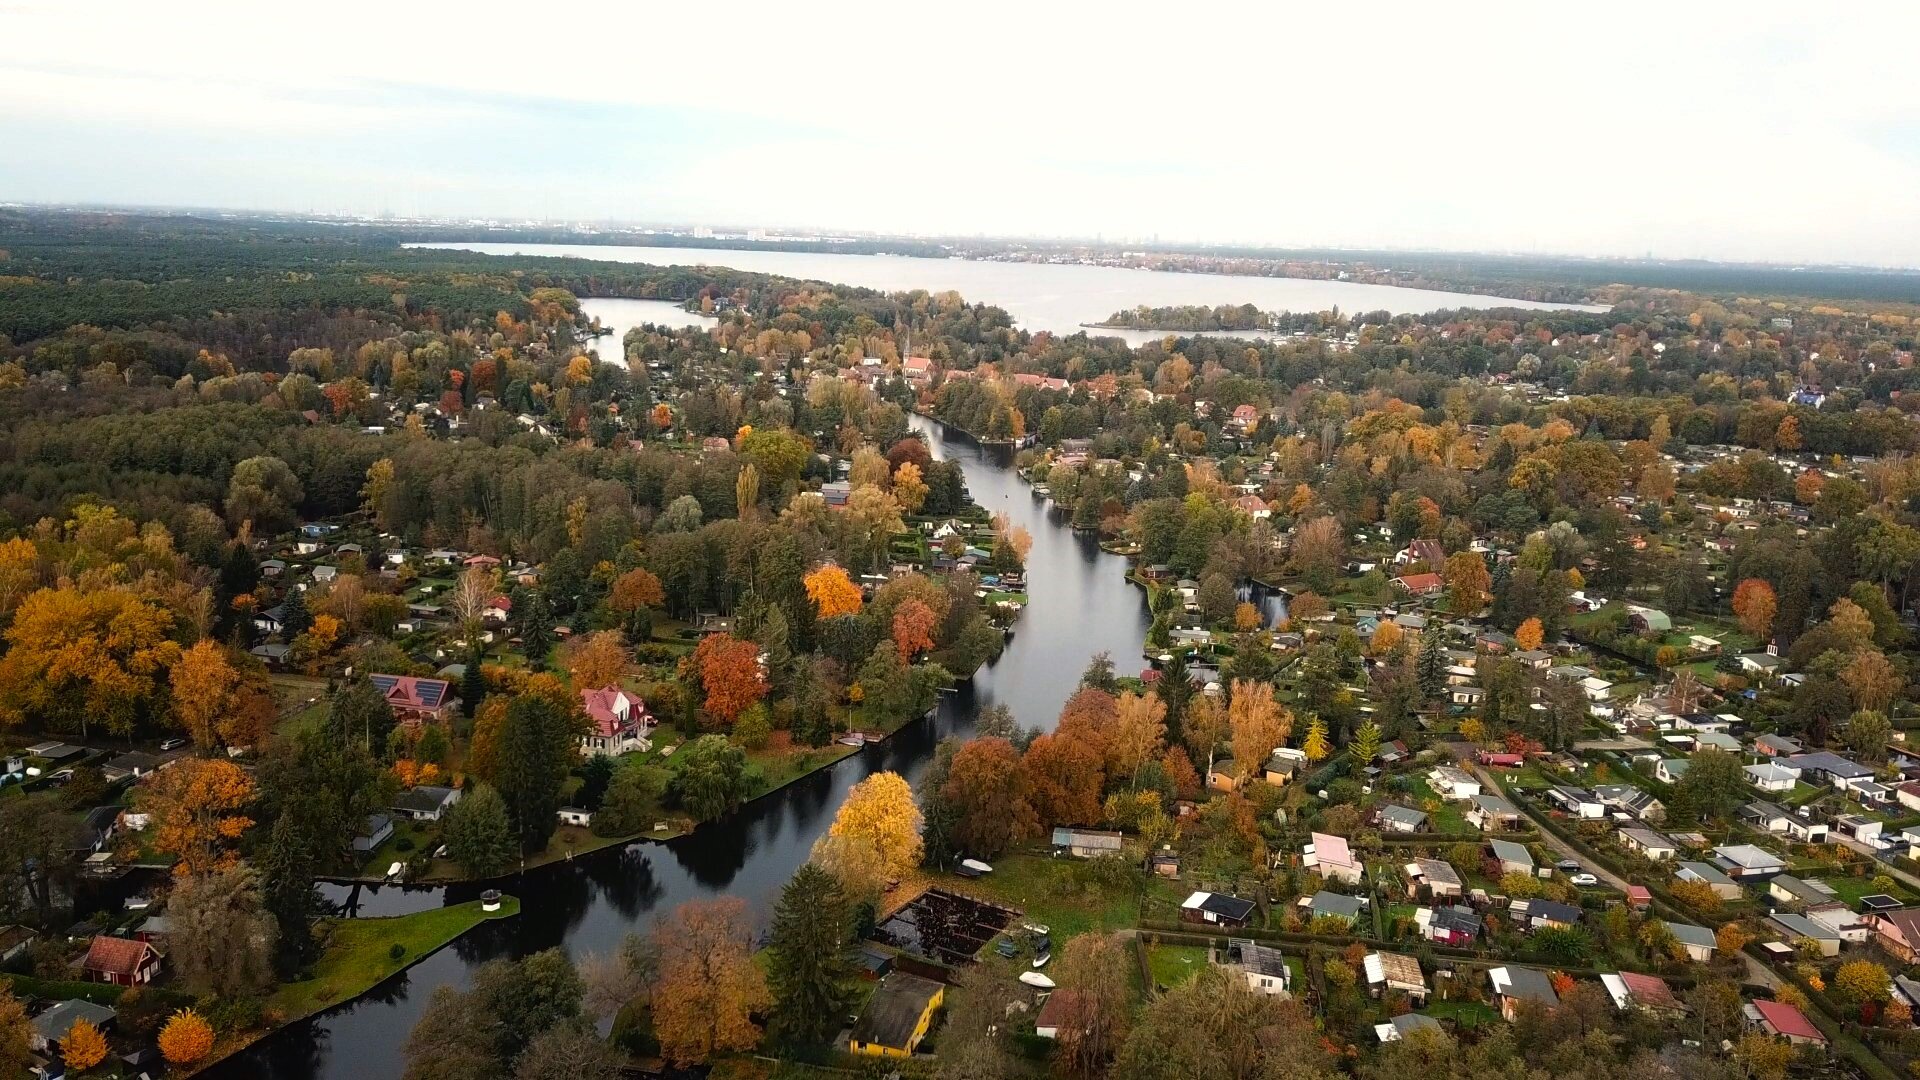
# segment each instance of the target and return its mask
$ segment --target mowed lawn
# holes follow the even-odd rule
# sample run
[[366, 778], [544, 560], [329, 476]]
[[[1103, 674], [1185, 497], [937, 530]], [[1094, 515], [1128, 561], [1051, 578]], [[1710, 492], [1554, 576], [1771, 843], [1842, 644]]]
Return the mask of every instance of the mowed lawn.
[[403, 916], [333, 920], [326, 926], [324, 951], [314, 965], [312, 978], [280, 986], [267, 1000], [267, 1007], [289, 1021], [363, 994], [399, 971], [439, 949], [482, 922], [517, 915], [520, 905], [516, 897], [503, 896], [499, 912], [483, 912], [478, 900]]
[[1203, 946], [1153, 944], [1147, 946], [1148, 966], [1155, 988], [1172, 988], [1182, 985], [1208, 966], [1210, 950]]
[[1024, 921], [1047, 925], [1056, 944], [1067, 938], [1094, 931], [1109, 931], [1132, 927], [1139, 920], [1140, 896], [1133, 881], [1115, 887], [1092, 884], [1081, 860], [1026, 854], [1008, 854], [993, 862], [994, 872], [978, 878], [966, 879], [943, 875], [932, 884], [1020, 910]]

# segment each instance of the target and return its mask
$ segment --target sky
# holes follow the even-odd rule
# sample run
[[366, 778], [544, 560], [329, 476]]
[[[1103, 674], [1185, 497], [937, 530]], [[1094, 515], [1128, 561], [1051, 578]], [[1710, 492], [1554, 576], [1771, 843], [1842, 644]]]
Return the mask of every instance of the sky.
[[758, 226], [931, 235], [1146, 238], [1178, 242], [1526, 252], [1920, 266], [1920, 4], [1622, 3], [1018, 3], [626, 4], [258, 3], [0, 0], [0, 201], [200, 206], [324, 213]]

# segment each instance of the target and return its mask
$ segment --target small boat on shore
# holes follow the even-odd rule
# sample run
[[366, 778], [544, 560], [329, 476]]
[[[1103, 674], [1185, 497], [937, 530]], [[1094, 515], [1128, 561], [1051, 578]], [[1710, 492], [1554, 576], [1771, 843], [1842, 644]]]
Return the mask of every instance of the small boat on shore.
[[1054, 989], [1057, 984], [1049, 977], [1034, 971], [1028, 971], [1019, 975], [1018, 981], [1028, 986], [1043, 989]]

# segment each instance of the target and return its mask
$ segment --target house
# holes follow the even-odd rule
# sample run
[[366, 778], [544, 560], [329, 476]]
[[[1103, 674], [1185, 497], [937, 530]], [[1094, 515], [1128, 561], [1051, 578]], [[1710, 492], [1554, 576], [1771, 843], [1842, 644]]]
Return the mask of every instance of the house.
[[270, 668], [279, 668], [284, 666], [287, 661], [291, 651], [290, 646], [282, 643], [263, 643], [250, 649], [249, 653], [260, 660]]
[[1757, 753], [1769, 757], [1788, 757], [1800, 755], [1803, 751], [1803, 746], [1796, 740], [1788, 736], [1775, 734], [1765, 734], [1756, 738], [1754, 748]]
[[1383, 831], [1395, 833], [1417, 833], [1426, 827], [1427, 816], [1424, 812], [1393, 804], [1389, 804], [1380, 808], [1375, 815], [1376, 822]]
[[1644, 1011], [1666, 1013], [1683, 1013], [1687, 1007], [1675, 997], [1671, 988], [1660, 978], [1635, 972], [1607, 972], [1600, 975], [1603, 986], [1617, 1009], [1624, 1011], [1629, 1008], [1636, 1008]]
[[150, 943], [134, 939], [99, 935], [92, 939], [83, 966], [86, 979], [121, 986], [131, 986], [149, 984], [157, 975], [162, 963], [162, 954]]
[[579, 743], [582, 756], [604, 755], [615, 756], [629, 752], [649, 750], [651, 745], [648, 736], [653, 722], [642, 699], [617, 686], [581, 691], [583, 710], [588, 720], [587, 731], [580, 736]]
[[1651, 860], [1657, 861], [1674, 858], [1678, 852], [1677, 844], [1663, 835], [1650, 829], [1638, 828], [1626, 828], [1619, 831], [1619, 839], [1623, 846]]
[[1265, 780], [1269, 785], [1282, 786], [1289, 782], [1307, 766], [1305, 752], [1294, 748], [1281, 747], [1274, 749], [1265, 766]]
[[1052, 833], [1052, 845], [1057, 851], [1064, 850], [1076, 857], [1087, 858], [1103, 855], [1119, 855], [1122, 849], [1122, 833], [1118, 831], [1094, 830], [1060, 827], [1056, 827]]
[[1743, 749], [1738, 740], [1731, 735], [1721, 731], [1705, 731], [1694, 734], [1694, 750], [1713, 749], [1738, 755]]
[[1372, 952], [1363, 959], [1363, 966], [1370, 994], [1377, 997], [1388, 991], [1397, 991], [1423, 1003], [1429, 990], [1418, 959], [1408, 955], [1386, 952]]
[[1257, 495], [1248, 494], [1234, 500], [1234, 507], [1247, 514], [1254, 520], [1268, 520], [1271, 516], [1271, 509], [1267, 503]]
[[933, 361], [929, 358], [921, 357], [905, 357], [901, 364], [903, 374], [909, 382], [916, 384], [923, 384], [931, 379], [934, 369]]
[[1421, 573], [1393, 578], [1393, 585], [1412, 597], [1422, 597], [1436, 594], [1444, 588], [1444, 582], [1438, 574], [1430, 573]]
[[1447, 691], [1450, 704], [1469, 708], [1476, 707], [1485, 699], [1485, 689], [1472, 685], [1458, 684], [1448, 687]]
[[374, 673], [369, 676], [371, 682], [382, 694], [399, 722], [410, 725], [432, 722], [438, 723], [449, 719], [460, 702], [451, 692], [451, 685], [446, 680]]
[[1664, 925], [1672, 934], [1676, 942], [1683, 948], [1690, 959], [1696, 962], [1707, 962], [1712, 959], [1716, 946], [1716, 938], [1713, 930], [1695, 925], [1670, 921], [1666, 921]]
[[1449, 947], [1470, 947], [1478, 938], [1483, 927], [1479, 914], [1469, 907], [1455, 905], [1446, 907], [1420, 908], [1415, 911], [1415, 921], [1422, 936], [1427, 940]]
[[1636, 632], [1664, 634], [1672, 630], [1672, 621], [1669, 615], [1656, 609], [1640, 605], [1628, 604], [1626, 608], [1629, 624]]
[[1483, 831], [1501, 831], [1517, 828], [1523, 820], [1523, 814], [1511, 803], [1503, 797], [1491, 795], [1476, 795], [1471, 798], [1472, 806], [1465, 815], [1468, 821]]
[[1770, 833], [1785, 832], [1792, 815], [1777, 805], [1769, 802], [1757, 800], [1741, 807], [1737, 815], [1742, 822], [1754, 828]]
[[1311, 834], [1311, 842], [1303, 848], [1303, 867], [1317, 869], [1324, 880], [1337, 880], [1351, 884], [1362, 880], [1365, 866], [1353, 854], [1345, 838], [1316, 832]]
[[1586, 789], [1564, 785], [1557, 785], [1547, 789], [1546, 798], [1568, 815], [1577, 818], [1597, 820], [1605, 816], [1605, 806]]
[[1516, 966], [1505, 966], [1490, 969], [1488, 973], [1492, 989], [1502, 1017], [1510, 1021], [1515, 1019], [1518, 1004], [1525, 1002], [1549, 1008], [1559, 1005], [1559, 998], [1547, 973], [1539, 969]]
[[1266, 996], [1285, 998], [1291, 997], [1292, 972], [1284, 953], [1272, 946], [1242, 939], [1229, 939], [1228, 945], [1219, 966], [1225, 970], [1241, 974], [1250, 990]]
[[1395, 554], [1393, 562], [1395, 566], [1406, 566], [1419, 563], [1423, 564], [1437, 575], [1445, 564], [1446, 556], [1444, 548], [1438, 541], [1430, 539], [1416, 539]]
[[1730, 876], [1737, 879], [1769, 877], [1782, 871], [1785, 867], [1780, 857], [1752, 845], [1723, 845], [1715, 848], [1713, 862]]
[[564, 806], [555, 811], [559, 824], [583, 828], [591, 828], [594, 811], [582, 807]]
[[1677, 880], [1699, 882], [1708, 885], [1716, 895], [1726, 900], [1738, 900], [1742, 893], [1740, 885], [1712, 864], [1694, 861], [1684, 861], [1677, 864], [1675, 876]]
[[1750, 1027], [1765, 1034], [1786, 1039], [1793, 1045], [1811, 1044], [1826, 1045], [1828, 1040], [1803, 1012], [1792, 1005], [1778, 1001], [1756, 1000], [1747, 1004], [1743, 1011]]
[[1874, 933], [1877, 942], [1908, 965], [1920, 961], [1920, 908], [1902, 908], [1890, 911], [1870, 913], [1864, 920]]
[[1783, 667], [1784, 661], [1777, 654], [1763, 653], [1742, 654], [1738, 659], [1743, 675], [1768, 677], [1778, 675]]
[[1613, 812], [1644, 821], [1664, 819], [1664, 804], [1649, 792], [1632, 785], [1599, 785], [1593, 790], [1594, 797]]
[[1838, 902], [1837, 894], [1824, 882], [1809, 880], [1782, 873], [1768, 881], [1768, 894], [1774, 899], [1783, 903], [1794, 904], [1810, 907]]
[[1309, 898], [1303, 899], [1302, 903], [1308, 910], [1311, 919], [1316, 920], [1327, 918], [1343, 920], [1350, 924], [1357, 923], [1365, 904], [1360, 898], [1321, 890]]
[[1476, 761], [1480, 766], [1493, 768], [1510, 769], [1517, 769], [1523, 767], [1525, 763], [1525, 756], [1521, 754], [1509, 753], [1499, 753], [1482, 750], [1476, 753]]
[[1545, 671], [1551, 667], [1553, 654], [1544, 650], [1535, 649], [1518, 651], [1513, 654], [1513, 659], [1521, 665], [1536, 671]]
[[1590, 675], [1579, 680], [1578, 685], [1590, 702], [1602, 702], [1607, 700], [1611, 695], [1614, 683], [1596, 676]]
[[1255, 910], [1255, 905], [1253, 901], [1211, 892], [1198, 891], [1193, 893], [1181, 904], [1181, 917], [1183, 921], [1207, 923], [1230, 927], [1245, 926]]
[[1804, 816], [1805, 810], [1787, 818], [1786, 834], [1789, 838], [1799, 843], [1826, 843], [1831, 826], [1823, 822], [1816, 823]]
[[1744, 771], [1749, 782], [1756, 788], [1764, 792], [1779, 793], [1791, 791], [1799, 780], [1800, 771], [1774, 762], [1765, 762], [1757, 764], [1745, 766]]
[[388, 815], [375, 813], [369, 816], [352, 839], [352, 848], [354, 852], [362, 854], [370, 853], [379, 847], [392, 837], [394, 830], [392, 820]]
[[1074, 1022], [1074, 1011], [1080, 997], [1074, 990], [1055, 990], [1048, 995], [1035, 1017], [1035, 1035], [1042, 1038], [1058, 1040], [1063, 1027]]
[[1501, 873], [1519, 873], [1531, 876], [1535, 870], [1535, 863], [1530, 853], [1525, 846], [1515, 842], [1496, 839], [1489, 841], [1493, 859], [1499, 863]]
[[1871, 781], [1873, 777], [1873, 770], [1827, 750], [1813, 753], [1801, 754], [1785, 759], [1785, 764], [1798, 769], [1809, 782], [1826, 782], [1838, 790], [1844, 790], [1859, 783]]
[[1651, 908], [1652, 896], [1650, 891], [1646, 886], [1629, 884], [1626, 890], [1626, 898], [1628, 906], [1634, 911], [1643, 912]]
[[1583, 910], [1573, 905], [1542, 899], [1515, 901], [1510, 910], [1515, 918], [1528, 932], [1544, 929], [1569, 929], [1579, 924], [1583, 918]]
[[1920, 781], [1908, 781], [1897, 786], [1894, 790], [1895, 799], [1901, 806], [1914, 811], [1920, 811]]
[[1435, 899], [1462, 896], [1463, 884], [1456, 870], [1447, 862], [1435, 859], [1418, 858], [1402, 867], [1411, 887], [1426, 886]]
[[277, 605], [255, 612], [252, 620], [255, 629], [265, 634], [278, 634], [283, 631], [285, 624], [285, 610], [284, 605]]
[[1677, 784], [1684, 776], [1691, 764], [1690, 759], [1680, 758], [1676, 759], [1663, 759], [1658, 762], [1653, 770], [1655, 778], [1666, 784]]
[[38, 936], [37, 931], [25, 926], [16, 924], [0, 925], [0, 964], [6, 964], [23, 955]]
[[462, 793], [459, 789], [441, 786], [416, 786], [396, 795], [389, 807], [395, 814], [417, 821], [441, 821], [452, 807], [460, 801]]
[[1481, 785], [1477, 778], [1459, 767], [1437, 765], [1429, 771], [1427, 778], [1430, 786], [1441, 798], [1452, 801], [1470, 799], [1481, 794]]
[[1444, 1028], [1433, 1017], [1417, 1013], [1405, 1013], [1373, 1026], [1376, 1036], [1382, 1044], [1397, 1041], [1410, 1037], [1419, 1031], [1429, 1031], [1437, 1033], [1444, 1033]]
[[930, 979], [894, 970], [881, 980], [852, 1028], [847, 1048], [854, 1053], [878, 1056], [911, 1057], [931, 1028], [933, 1017], [944, 1001], [944, 985]]
[[132, 751], [115, 756], [102, 767], [102, 776], [109, 783], [117, 783], [125, 780], [142, 778], [150, 774], [163, 763], [153, 755], [137, 751]]
[[84, 1021], [99, 1029], [104, 1029], [112, 1025], [117, 1016], [114, 1008], [75, 998], [56, 1003], [31, 1020], [27, 1047], [35, 1053], [50, 1054], [76, 1023]]
[[1845, 814], [1836, 818], [1834, 824], [1843, 833], [1862, 843], [1871, 845], [1881, 836], [1884, 826], [1881, 821], [1861, 815]]
[[[1810, 941], [1814, 943], [1820, 955], [1829, 957], [1838, 955], [1842, 942], [1842, 935], [1832, 928], [1803, 914], [1784, 912], [1776, 912], [1768, 917], [1768, 923], [1788, 942], [1797, 948], [1800, 941]], [[1882, 945], [1899, 956], [1894, 940], [1906, 940], [1898, 935], [1891, 940], [1881, 924], [1874, 923], [1877, 916], [1869, 916], [1867, 922]]]

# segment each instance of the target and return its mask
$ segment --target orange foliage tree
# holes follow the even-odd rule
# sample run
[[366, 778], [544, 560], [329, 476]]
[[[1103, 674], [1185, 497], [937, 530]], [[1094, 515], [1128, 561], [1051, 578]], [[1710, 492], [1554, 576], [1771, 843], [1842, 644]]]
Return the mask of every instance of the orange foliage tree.
[[230, 761], [217, 759], [185, 759], [155, 773], [136, 793], [136, 806], [149, 816], [153, 848], [178, 857], [173, 872], [183, 876], [224, 868], [238, 861], [232, 845], [254, 822], [242, 812], [256, 796], [253, 780], [245, 771]]
[[172, 613], [126, 588], [81, 589], [64, 587], [35, 591], [20, 604], [5, 635], [10, 647], [0, 663], [0, 725], [17, 724], [29, 718], [86, 736], [91, 725], [99, 721], [113, 734], [131, 733], [142, 714], [158, 706], [162, 677], [180, 655], [180, 646], [169, 637], [175, 625]]
[[614, 611], [625, 614], [643, 608], [659, 608], [664, 606], [664, 592], [660, 581], [654, 574], [643, 568], [635, 568], [615, 579], [609, 596], [609, 605]]
[[276, 711], [271, 692], [262, 677], [234, 668], [224, 649], [210, 640], [203, 640], [185, 651], [170, 673], [173, 718], [203, 751], [223, 743], [232, 746], [252, 746], [265, 736]]
[[1021, 770], [1026, 779], [1029, 804], [1042, 825], [1084, 825], [1099, 822], [1102, 812], [1101, 797], [1104, 784], [1104, 758], [1095, 746], [1066, 734], [1056, 732], [1038, 736], [1029, 747], [1021, 761]]
[[623, 634], [615, 629], [590, 634], [574, 643], [567, 651], [565, 663], [574, 687], [578, 689], [596, 689], [616, 685], [627, 668], [630, 656]]
[[962, 745], [954, 757], [941, 793], [959, 813], [953, 833], [960, 847], [976, 857], [996, 858], [1015, 840], [1036, 833], [1039, 824], [1027, 799], [1027, 784], [1017, 752], [1006, 738], [977, 738]]
[[108, 1049], [105, 1038], [95, 1025], [84, 1019], [78, 1019], [59, 1041], [61, 1056], [66, 1065], [76, 1072], [82, 1073], [98, 1065], [105, 1059]]
[[836, 564], [825, 564], [804, 577], [804, 584], [808, 597], [815, 605], [819, 618], [826, 619], [857, 614], [862, 606], [862, 597], [859, 589], [850, 579], [846, 571]]
[[1777, 609], [1777, 600], [1773, 587], [1765, 579], [1749, 578], [1740, 582], [1735, 590], [1732, 605], [1743, 629], [1763, 643], [1770, 639], [1773, 623]]
[[210, 1024], [193, 1009], [185, 1009], [173, 1014], [164, 1025], [158, 1036], [158, 1045], [163, 1056], [169, 1063], [179, 1065], [190, 1064], [204, 1058], [214, 1046], [214, 1033]]
[[767, 693], [768, 686], [760, 667], [758, 646], [751, 641], [736, 638], [729, 634], [712, 634], [702, 639], [691, 659], [706, 694], [705, 709], [713, 717], [728, 726]]
[[1530, 651], [1540, 649], [1544, 639], [1544, 630], [1540, 619], [1536, 617], [1529, 617], [1516, 628], [1514, 636], [1516, 645], [1521, 651]]
[[892, 637], [900, 657], [904, 661], [909, 662], [920, 654], [932, 648], [934, 644], [933, 633], [938, 621], [934, 611], [924, 602], [916, 598], [909, 598], [900, 604], [895, 612], [892, 624]]
[[681, 1066], [704, 1061], [713, 1055], [749, 1049], [758, 1044], [762, 1032], [751, 1016], [771, 1004], [763, 973], [752, 959], [753, 932], [744, 901], [733, 896], [714, 900], [687, 902], [657, 924], [653, 937], [658, 954], [658, 971], [652, 994], [654, 1027], [663, 1056]]

